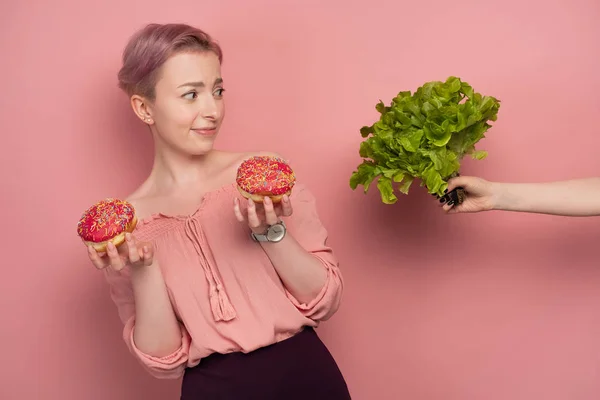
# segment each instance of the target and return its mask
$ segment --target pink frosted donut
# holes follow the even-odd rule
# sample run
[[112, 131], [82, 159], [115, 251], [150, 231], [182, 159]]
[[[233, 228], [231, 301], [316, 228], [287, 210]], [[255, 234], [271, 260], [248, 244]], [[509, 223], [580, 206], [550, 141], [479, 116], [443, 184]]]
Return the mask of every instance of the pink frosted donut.
[[268, 197], [275, 203], [280, 202], [284, 195], [290, 195], [295, 182], [295, 175], [292, 169], [285, 161], [280, 158], [271, 156], [254, 156], [244, 161], [238, 169], [236, 181], [239, 192], [246, 198], [250, 198], [255, 202], [262, 204], [264, 197]]
[[137, 220], [133, 206], [129, 202], [111, 198], [107, 198], [95, 204], [85, 211], [79, 221], [77, 227], [77, 232], [87, 246], [91, 245], [97, 252], [105, 252], [107, 244], [111, 242], [116, 246], [121, 245], [125, 240], [125, 234], [134, 230], [137, 224]]

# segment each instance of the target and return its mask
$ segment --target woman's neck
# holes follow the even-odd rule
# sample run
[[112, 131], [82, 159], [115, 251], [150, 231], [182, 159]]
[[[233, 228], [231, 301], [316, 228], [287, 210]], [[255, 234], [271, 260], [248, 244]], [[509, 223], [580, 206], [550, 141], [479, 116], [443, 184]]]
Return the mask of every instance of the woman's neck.
[[169, 191], [187, 188], [198, 184], [198, 182], [206, 182], [214, 172], [214, 150], [202, 155], [193, 156], [180, 153], [168, 148], [162, 146], [155, 149], [154, 163], [149, 178], [155, 188], [160, 191]]

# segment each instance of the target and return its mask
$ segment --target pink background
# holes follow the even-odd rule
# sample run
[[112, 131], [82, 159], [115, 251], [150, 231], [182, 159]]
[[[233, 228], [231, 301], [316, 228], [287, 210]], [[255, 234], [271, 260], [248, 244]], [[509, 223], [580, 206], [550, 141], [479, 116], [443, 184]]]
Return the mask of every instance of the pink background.
[[74, 233], [80, 212], [103, 196], [126, 196], [146, 174], [151, 162], [151, 141], [115, 85], [120, 53], [130, 33], [147, 22], [189, 22], [207, 30], [219, 39], [225, 50], [224, 74], [228, 91], [228, 115], [218, 145], [232, 149], [267, 149], [283, 153], [319, 198], [320, 211], [341, 262], [346, 282], [345, 300], [338, 314], [319, 331], [339, 362], [355, 399], [468, 400], [590, 400], [600, 398], [600, 268], [598, 261], [599, 220], [496, 213], [444, 216], [427, 194], [415, 187], [393, 207], [381, 204], [375, 189], [369, 196], [349, 190], [348, 178], [358, 163], [359, 128], [378, 117], [373, 107], [380, 98], [387, 102], [400, 90], [413, 90], [426, 81], [459, 75], [481, 92], [501, 98], [500, 119], [480, 147], [491, 152], [487, 161], [465, 163], [463, 173], [510, 181], [551, 180], [599, 174], [600, 42], [600, 4], [597, 0], [525, 1], [281, 1], [95, 1], [1, 2], [0, 103], [2, 198], [1, 356], [0, 399], [88, 400], [177, 399], [179, 382], [154, 380], [143, 372], [121, 341], [121, 325], [102, 278], [87, 261], [84, 249]]

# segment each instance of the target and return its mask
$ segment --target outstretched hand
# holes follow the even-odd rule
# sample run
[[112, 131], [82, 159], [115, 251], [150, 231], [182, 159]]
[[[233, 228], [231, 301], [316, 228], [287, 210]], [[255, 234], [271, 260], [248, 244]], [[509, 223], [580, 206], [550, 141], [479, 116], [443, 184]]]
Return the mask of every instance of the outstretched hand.
[[99, 269], [103, 269], [109, 267], [116, 271], [120, 271], [128, 265], [135, 267], [148, 266], [152, 265], [154, 256], [154, 247], [149, 243], [142, 243], [137, 241], [131, 233], [125, 234], [125, 242], [117, 248], [111, 241], [108, 245], [106, 253], [98, 253], [92, 246], [88, 246], [88, 255], [94, 266]]
[[445, 196], [439, 200], [443, 209], [448, 213], [471, 213], [492, 210], [497, 200], [497, 195], [494, 191], [492, 183], [478, 177], [462, 176], [450, 179], [448, 183], [448, 193], [458, 187], [464, 188], [465, 196], [463, 203], [456, 204], [450, 200]]
[[273, 225], [279, 222], [282, 217], [288, 217], [293, 214], [293, 210], [289, 196], [284, 195], [281, 202], [275, 203], [268, 197], [265, 197], [262, 204], [256, 203], [250, 199], [245, 199], [241, 200], [238, 198], [234, 198], [234, 213], [239, 222], [246, 221], [251, 230], [257, 234], [263, 234], [267, 230], [269, 226]]

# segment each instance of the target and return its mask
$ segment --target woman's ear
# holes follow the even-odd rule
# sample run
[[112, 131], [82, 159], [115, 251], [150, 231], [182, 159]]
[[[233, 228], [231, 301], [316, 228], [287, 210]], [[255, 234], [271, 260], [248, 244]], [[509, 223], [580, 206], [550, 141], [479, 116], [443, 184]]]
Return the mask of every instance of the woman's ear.
[[152, 125], [153, 123], [152, 112], [149, 101], [145, 98], [138, 95], [133, 95], [130, 100], [133, 109], [135, 113], [142, 121], [148, 125]]

